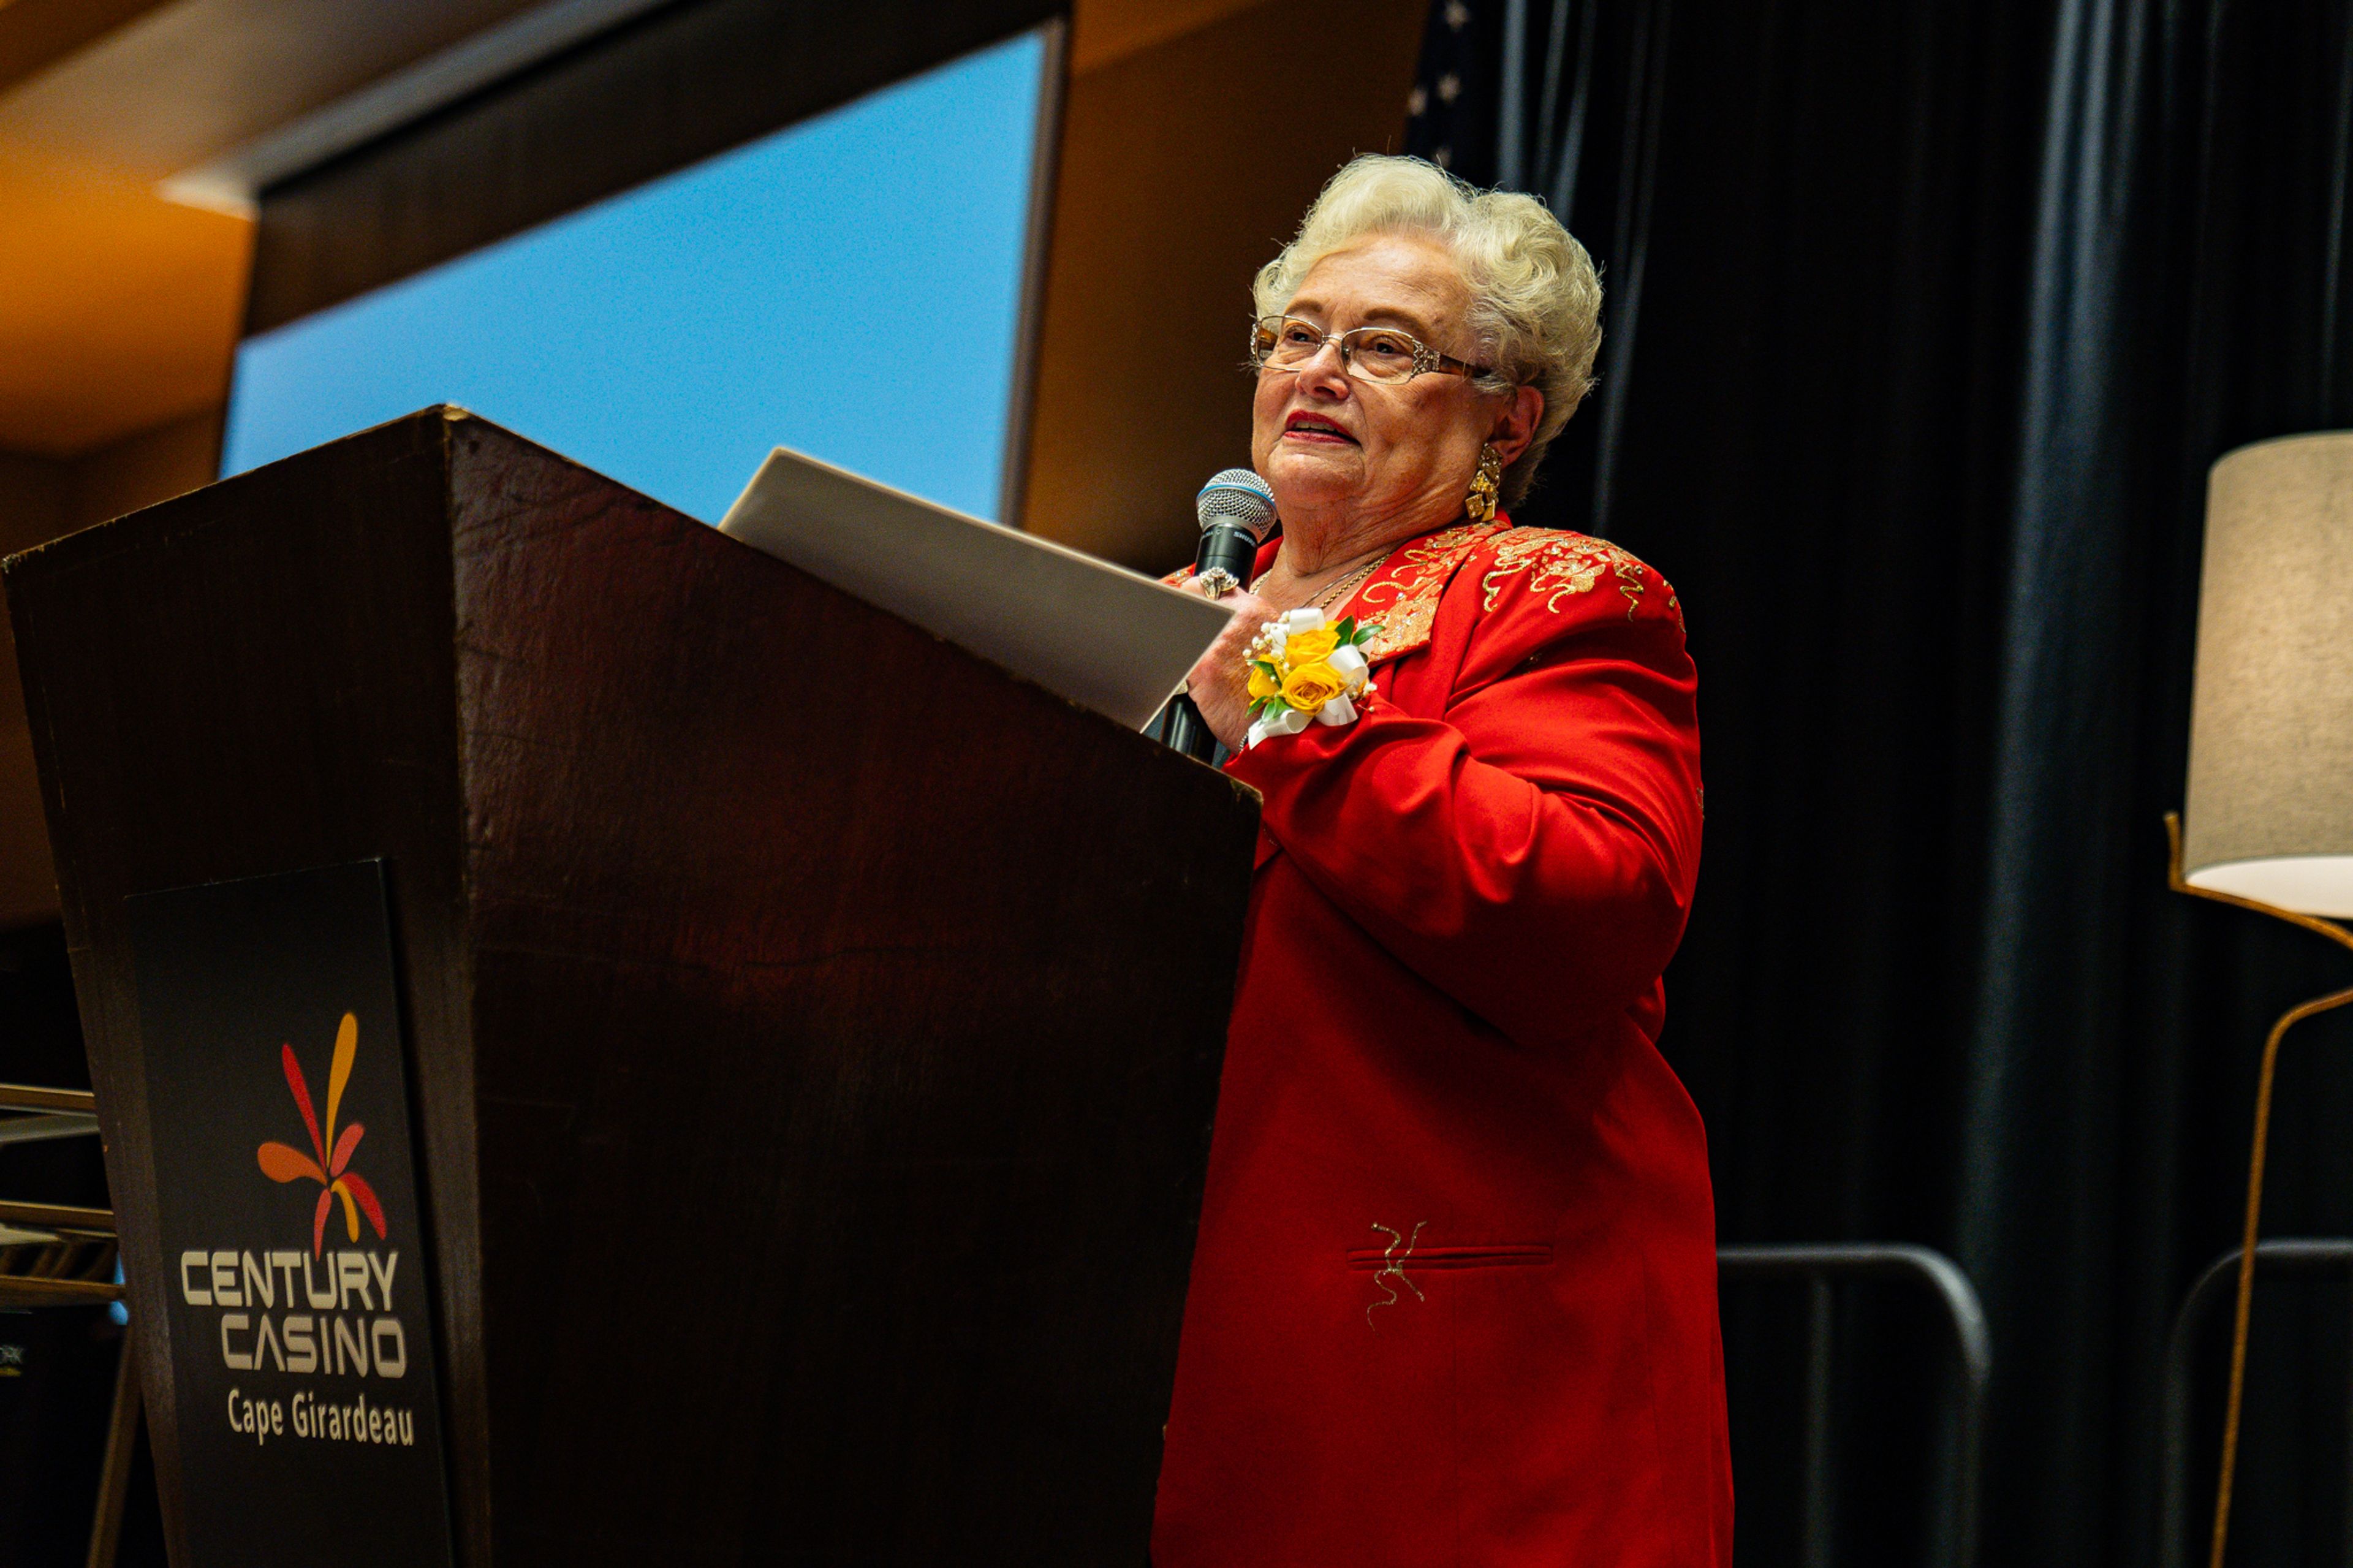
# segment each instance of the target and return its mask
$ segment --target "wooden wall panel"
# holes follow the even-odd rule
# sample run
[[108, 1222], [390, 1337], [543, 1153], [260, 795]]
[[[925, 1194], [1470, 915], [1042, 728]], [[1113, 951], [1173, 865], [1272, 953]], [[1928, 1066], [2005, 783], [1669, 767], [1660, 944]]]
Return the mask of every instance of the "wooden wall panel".
[[219, 470], [224, 410], [216, 407], [142, 431], [85, 454], [72, 462], [65, 528], [71, 529], [93, 525], [182, 494], [211, 482]]
[[164, 0], [0, 0], [0, 89], [22, 81], [119, 26], [159, 6]]
[[[1397, 150], [1427, 6], [1423, 0], [1275, 0], [1075, 75], [1070, 88], [1049, 270], [1023, 525], [1050, 537], [1155, 572], [1189, 558], [1195, 531], [1191, 498], [1210, 473], [1248, 460], [1249, 378], [1242, 373], [1251, 277], [1287, 239], [1321, 184], [1353, 153]], [[1264, 63], [1284, 50], [1305, 50], [1317, 68], [1275, 86], [1264, 80]], [[1089, 58], [1087, 16], [1081, 12], [1077, 58]]]
[[[193, 489], [209, 481], [217, 469], [221, 413], [212, 410], [127, 437], [72, 461], [0, 452], [0, 557], [79, 529]], [[0, 602], [0, 931], [57, 919], [58, 895], [6, 606]]]
[[[70, 465], [58, 459], [0, 451], [0, 555], [7, 554], [56, 536], [63, 529], [71, 477]], [[13, 671], [0, 679], [14, 680]]]
[[[57, 893], [6, 606], [0, 601], [0, 931], [57, 918]], [[64, 531], [71, 469], [64, 462], [0, 452], [0, 557], [43, 542]]]

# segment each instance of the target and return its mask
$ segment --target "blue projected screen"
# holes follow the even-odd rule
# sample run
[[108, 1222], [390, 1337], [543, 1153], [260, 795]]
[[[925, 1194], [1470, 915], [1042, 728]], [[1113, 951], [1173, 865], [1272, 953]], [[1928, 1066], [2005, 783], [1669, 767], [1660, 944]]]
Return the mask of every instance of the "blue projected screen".
[[702, 520], [716, 522], [773, 446], [788, 446], [974, 515], [995, 518], [1004, 465], [1044, 47], [1029, 34], [401, 281], [246, 340], [237, 353], [222, 470], [230, 475], [436, 403], [456, 403]]

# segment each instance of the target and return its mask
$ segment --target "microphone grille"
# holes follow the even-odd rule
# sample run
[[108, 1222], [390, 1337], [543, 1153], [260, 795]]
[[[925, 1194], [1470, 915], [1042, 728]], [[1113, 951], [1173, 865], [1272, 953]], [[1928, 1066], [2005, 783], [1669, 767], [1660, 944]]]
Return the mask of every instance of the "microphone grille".
[[1272, 494], [1263, 479], [1250, 468], [1234, 468], [1218, 473], [1204, 487], [1197, 498], [1197, 518], [1204, 531], [1222, 521], [1233, 521], [1261, 540], [1275, 520], [1276, 510]]

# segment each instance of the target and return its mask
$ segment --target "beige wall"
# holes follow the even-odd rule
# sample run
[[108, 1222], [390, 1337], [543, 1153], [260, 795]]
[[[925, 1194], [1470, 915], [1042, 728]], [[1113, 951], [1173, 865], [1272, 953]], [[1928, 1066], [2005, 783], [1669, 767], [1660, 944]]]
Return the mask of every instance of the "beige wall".
[[67, 496], [71, 477], [69, 465], [60, 461], [0, 451], [0, 555], [55, 536], [64, 526]]
[[70, 464], [72, 478], [67, 498], [69, 528], [86, 527], [172, 498], [211, 482], [217, 469], [222, 435], [222, 414], [216, 409], [154, 426], [83, 455]]
[[[1247, 464], [1250, 378], [1243, 373], [1251, 277], [1291, 235], [1320, 185], [1354, 153], [1398, 150], [1427, 0], [1269, 0], [1088, 68], [1087, 12], [1082, 7], [1051, 237], [1024, 526], [1050, 537], [1155, 572], [1189, 560], [1196, 533], [1191, 500], [1218, 468]], [[1264, 62], [1288, 55], [1314, 64], [1274, 84]]]
[[[208, 413], [141, 432], [70, 461], [0, 452], [0, 556], [16, 552], [195, 488], [211, 479], [216, 463], [219, 435], [218, 414]], [[0, 930], [56, 918], [58, 898], [24, 704], [4, 600], [0, 602]]]

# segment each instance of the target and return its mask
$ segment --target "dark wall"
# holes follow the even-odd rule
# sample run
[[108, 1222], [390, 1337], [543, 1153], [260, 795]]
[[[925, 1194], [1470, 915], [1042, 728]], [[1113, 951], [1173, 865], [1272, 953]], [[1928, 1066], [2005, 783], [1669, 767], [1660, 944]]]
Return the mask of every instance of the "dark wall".
[[856, 5], [797, 5], [790, 0], [691, 0], [660, 10], [263, 195], [257, 233], [247, 332], [264, 331], [689, 164], [1068, 12], [1068, 0], [862, 0]]
[[[2345, 983], [2343, 959], [2310, 936], [2168, 893], [2161, 814], [2181, 801], [2206, 467], [2242, 442], [2353, 424], [2353, 278], [2345, 268], [2353, 9], [2342, 1], [1990, 0], [1577, 0], [1527, 7], [1519, 183], [1547, 195], [1603, 262], [1610, 301], [1600, 382], [1522, 519], [1605, 531], [1661, 567], [1679, 587], [1701, 676], [1709, 822], [1694, 920], [1671, 974], [1667, 1048], [1707, 1115], [1726, 1240], [1917, 1239], [1953, 1252], [1986, 1298], [1997, 1354], [1983, 1561], [2105, 1565], [2155, 1561], [2160, 1356], [2168, 1319], [2193, 1274], [2236, 1240], [2257, 1052], [2270, 1019], [2291, 1002]], [[2347, 1554], [2348, 1293], [2344, 1285], [2284, 1282], [2260, 1290], [2234, 1564], [2338, 1562]], [[1841, 1450], [1847, 1561], [1919, 1559], [1934, 1342], [1866, 1302]], [[2286, 1045], [2267, 1233], [2353, 1234], [2353, 1019], [2304, 1025]], [[1803, 1326], [1735, 1297], [1729, 1314], [1745, 1563], [1790, 1560], [1791, 1358]], [[1478, 181], [1503, 171], [1504, 0], [1471, 0], [1461, 29], [1435, 5], [1427, 57], [1467, 89], [1415, 124], [1415, 142]], [[2211, 1519], [2216, 1345], [2208, 1345], [2189, 1534]]]

